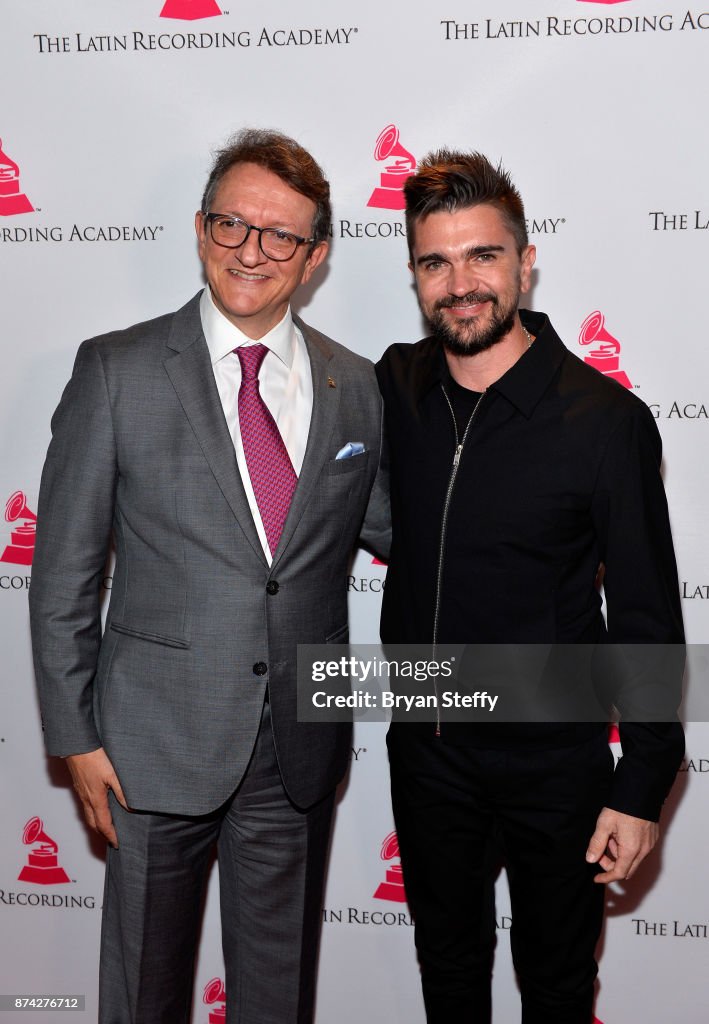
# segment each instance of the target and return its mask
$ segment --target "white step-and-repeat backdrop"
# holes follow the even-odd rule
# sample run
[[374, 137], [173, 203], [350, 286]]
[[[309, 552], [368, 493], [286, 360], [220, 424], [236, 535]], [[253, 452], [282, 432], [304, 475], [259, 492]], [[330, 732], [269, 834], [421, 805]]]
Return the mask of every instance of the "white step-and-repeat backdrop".
[[[665, 468], [689, 639], [698, 645], [709, 639], [709, 554], [707, 550], [709, 375], [705, 283], [709, 237], [709, 151], [705, 128], [709, 42], [709, 11], [687, 0], [451, 0], [443, 4], [399, 0], [344, 3], [224, 0], [2, 0], [0, 14], [0, 281], [2, 290], [0, 404], [0, 807], [0, 993], [86, 994], [85, 1012], [64, 1012], [68, 1024], [95, 1020], [97, 956], [103, 868], [101, 847], [85, 831], [62, 765], [45, 759], [34, 693], [27, 622], [37, 491], [51, 417], [81, 339], [177, 308], [203, 284], [192, 224], [213, 149], [241, 125], [276, 127], [296, 137], [321, 161], [333, 185], [332, 257], [300, 304], [304, 317], [327, 333], [375, 360], [391, 341], [417, 339], [422, 328], [406, 264], [401, 185], [420, 155], [439, 145], [479, 149], [506, 164], [523, 193], [538, 260], [530, 306], [547, 311], [570, 349], [632, 389], [652, 408], [665, 442]], [[324, 917], [317, 1024], [420, 1024], [424, 1020], [413, 943], [388, 799], [383, 725], [358, 726], [348, 783], [339, 802]], [[666, 813], [664, 845], [629, 888], [610, 892], [597, 1013], [603, 1024], [703, 1024], [708, 1018], [709, 901], [706, 874], [709, 726], [697, 722], [688, 728], [688, 752]], [[194, 1024], [218, 1024], [225, 1019], [215, 874], [209, 891], [195, 989]], [[385, 569], [360, 553], [349, 581], [354, 641], [374, 642]], [[518, 1020], [518, 995], [509, 955], [510, 904], [503, 875], [499, 882], [494, 1024]], [[25, 1010], [24, 1021], [45, 1021], [47, 1013]]]

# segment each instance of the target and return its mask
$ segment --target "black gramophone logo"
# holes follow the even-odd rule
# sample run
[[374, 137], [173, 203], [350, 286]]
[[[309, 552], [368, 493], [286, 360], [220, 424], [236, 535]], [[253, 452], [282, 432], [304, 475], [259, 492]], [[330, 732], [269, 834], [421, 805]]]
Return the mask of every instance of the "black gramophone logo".
[[367, 204], [368, 207], [396, 210], [405, 210], [403, 187], [405, 182], [414, 172], [416, 165], [416, 158], [399, 143], [399, 130], [393, 123], [384, 128], [377, 139], [374, 150], [374, 156], [377, 161], [385, 161], [394, 158], [393, 162], [386, 164], [380, 175], [380, 185], [374, 189]]
[[207, 1005], [211, 1007], [208, 1018], [209, 1024], [225, 1024], [226, 1016], [226, 997], [225, 986], [220, 978], [215, 977], [206, 984], [203, 994], [203, 1002]]
[[[406, 897], [401, 862], [393, 864], [387, 869], [384, 881], [379, 885], [374, 894], [374, 898], [396, 902], [406, 902]], [[400, 856], [397, 834], [396, 831], [392, 831], [383, 840], [380, 852], [380, 856], [383, 861], [390, 861]]]
[[27, 507], [25, 494], [21, 491], [15, 491], [8, 500], [5, 509], [5, 520], [9, 523], [15, 523], [20, 520], [24, 520], [20, 525], [15, 527], [11, 532], [10, 543], [4, 548], [0, 561], [21, 565], [32, 565], [36, 535], [36, 515]]
[[57, 861], [58, 844], [45, 833], [42, 820], [38, 817], [33, 817], [26, 824], [23, 832], [22, 841], [24, 845], [40, 844], [29, 851], [27, 864], [23, 867], [18, 877], [18, 881], [29, 882], [41, 885], [52, 885], [70, 882], [70, 878]]

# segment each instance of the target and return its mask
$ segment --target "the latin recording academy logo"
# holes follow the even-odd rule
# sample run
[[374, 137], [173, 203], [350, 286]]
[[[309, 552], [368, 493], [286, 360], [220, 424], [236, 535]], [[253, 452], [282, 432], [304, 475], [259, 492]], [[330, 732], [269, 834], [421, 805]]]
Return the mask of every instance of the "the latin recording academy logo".
[[387, 862], [396, 861], [389, 865], [383, 878], [372, 894], [372, 898], [385, 902], [372, 909], [372, 905], [340, 907], [323, 907], [322, 918], [325, 925], [335, 925], [395, 928], [401, 927], [412, 928], [414, 923], [406, 905], [406, 896], [401, 865], [398, 861], [399, 855], [398, 841], [396, 832], [392, 831], [384, 838], [379, 851], [381, 860]]
[[33, 817], [25, 825], [22, 837], [23, 845], [34, 847], [28, 853], [27, 862], [22, 868], [18, 877], [18, 881], [27, 882], [39, 885], [53, 885], [71, 882], [70, 878], [58, 861], [58, 844], [45, 833], [42, 820], [38, 817]]
[[21, 491], [16, 491], [10, 497], [7, 502], [4, 515], [6, 522], [15, 524], [18, 520], [23, 520], [22, 524], [14, 527], [11, 532], [10, 541], [5, 547], [0, 558], [1, 562], [28, 566], [32, 564], [36, 535], [36, 515], [27, 507], [25, 494]]
[[584, 357], [585, 362], [607, 376], [612, 378], [625, 387], [629, 389], [633, 386], [627, 375], [620, 367], [620, 356], [621, 344], [604, 328], [604, 314], [597, 310], [588, 315], [581, 325], [578, 341], [581, 346], [594, 346]]
[[35, 211], [28, 197], [21, 191], [19, 168], [16, 162], [5, 154], [2, 148], [2, 141], [0, 138], [0, 216], [11, 216]]
[[203, 994], [203, 1003], [210, 1007], [208, 1018], [208, 1024], [225, 1024], [226, 1016], [226, 993], [224, 984], [219, 977], [215, 977], [206, 984]]
[[[66, 240], [70, 242], [155, 242], [163, 230], [163, 225], [98, 224], [82, 225], [74, 223], [70, 229], [57, 225], [46, 225], [24, 222], [12, 227], [5, 227], [0, 230], [0, 238], [3, 244], [18, 244], [39, 242], [60, 243]], [[36, 211], [27, 195], [22, 191], [18, 164], [3, 151], [0, 138], [0, 216], [13, 216]]]
[[390, 123], [380, 133], [375, 143], [374, 158], [379, 162], [392, 161], [386, 164], [380, 175], [380, 185], [374, 188], [367, 203], [367, 207], [400, 211], [405, 209], [403, 190], [404, 183], [414, 172], [416, 165], [416, 158], [399, 143], [399, 131], [396, 125]]
[[223, 12], [214, 0], [166, 0], [159, 17], [177, 20], [199, 20], [216, 16], [220, 16]]
[[[26, 821], [20, 840], [28, 849], [25, 861], [17, 877], [18, 881], [28, 886], [17, 891], [0, 888], [0, 905], [20, 907], [26, 909], [57, 910], [100, 910], [100, 901], [92, 894], [77, 893], [74, 886], [63, 888], [76, 880], [69, 877], [59, 858], [59, 845], [46, 831], [41, 817], [35, 816]], [[55, 887], [61, 887], [58, 892]]]
[[[375, 899], [387, 900], [392, 902], [405, 903], [406, 899], [402, 868], [400, 861], [387, 868], [385, 879], [379, 885], [373, 895]], [[383, 840], [380, 851], [380, 857], [384, 862], [392, 861], [400, 856], [398, 840], [396, 831], [392, 831]]]

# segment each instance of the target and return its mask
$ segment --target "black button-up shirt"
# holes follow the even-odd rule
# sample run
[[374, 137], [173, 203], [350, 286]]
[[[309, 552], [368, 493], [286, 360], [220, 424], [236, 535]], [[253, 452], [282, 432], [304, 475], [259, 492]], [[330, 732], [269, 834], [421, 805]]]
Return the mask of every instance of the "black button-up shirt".
[[[683, 636], [679, 590], [665, 494], [660, 473], [661, 443], [654, 419], [644, 403], [622, 386], [597, 372], [567, 350], [544, 314], [520, 311], [524, 325], [536, 337], [533, 346], [482, 396], [465, 441], [448, 509], [445, 542], [441, 551], [441, 529], [456, 443], [456, 426], [449, 402], [451, 382], [443, 352], [435, 339], [391, 346], [377, 366], [389, 440], [393, 526], [392, 548], [382, 611], [382, 640], [393, 643], [431, 642], [437, 606], [437, 643], [682, 644]], [[625, 763], [616, 774], [617, 809], [642, 817], [656, 817], [683, 751], [681, 731], [676, 723], [666, 726], [629, 723], [621, 728]], [[600, 563], [605, 564], [606, 627], [596, 582]], [[681, 680], [667, 681], [678, 695]], [[481, 743], [479, 728], [467, 731]]]

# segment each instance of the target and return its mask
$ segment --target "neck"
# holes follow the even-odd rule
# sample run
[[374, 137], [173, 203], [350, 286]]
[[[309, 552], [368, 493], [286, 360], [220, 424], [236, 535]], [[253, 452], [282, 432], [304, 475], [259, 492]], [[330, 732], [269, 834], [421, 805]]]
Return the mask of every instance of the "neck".
[[470, 355], [455, 355], [445, 350], [446, 361], [452, 377], [461, 386], [477, 392], [482, 392], [502, 377], [504, 373], [512, 367], [530, 347], [533, 336], [528, 336], [517, 315], [513, 328], [507, 335], [489, 349]]

